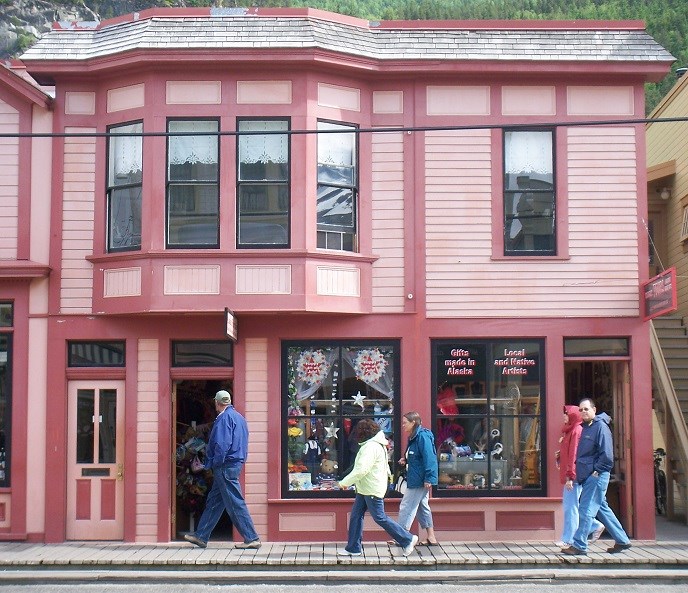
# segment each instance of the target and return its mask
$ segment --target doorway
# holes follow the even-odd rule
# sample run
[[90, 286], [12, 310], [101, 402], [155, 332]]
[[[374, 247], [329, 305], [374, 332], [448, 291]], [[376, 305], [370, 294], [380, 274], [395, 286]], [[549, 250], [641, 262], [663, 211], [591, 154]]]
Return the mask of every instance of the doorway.
[[[175, 434], [172, 441], [175, 448], [172, 456], [174, 465], [173, 482], [172, 536], [176, 540], [182, 540], [186, 533], [194, 532], [205, 506], [206, 496], [212, 486], [212, 472], [199, 468], [198, 463], [204, 461], [205, 449], [215, 416], [215, 410], [213, 400], [214, 394], [221, 389], [232, 390], [232, 382], [228, 380], [200, 380], [181, 380], [173, 383], [173, 402]], [[212, 534], [213, 539], [219, 541], [232, 541], [232, 525], [227, 513], [223, 514]]]
[[631, 466], [629, 452], [625, 446], [630, 425], [630, 376], [628, 362], [615, 360], [570, 360], [565, 362], [566, 391], [565, 396], [565, 405], [577, 405], [582, 398], [589, 397], [595, 402], [597, 413], [606, 412], [612, 419], [610, 426], [613, 435], [614, 455], [614, 466], [607, 494], [608, 503], [623, 525], [629, 536], [633, 535], [632, 515], [631, 476]]

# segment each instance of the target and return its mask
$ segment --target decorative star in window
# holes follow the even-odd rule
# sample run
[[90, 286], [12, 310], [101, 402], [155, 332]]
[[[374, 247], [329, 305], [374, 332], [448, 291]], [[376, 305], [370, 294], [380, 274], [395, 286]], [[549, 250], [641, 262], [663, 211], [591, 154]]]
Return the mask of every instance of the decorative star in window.
[[363, 400], [366, 398], [359, 391], [353, 398], [353, 400], [354, 404], [359, 405], [363, 411], [365, 408], [365, 404], [364, 406]]
[[334, 426], [334, 423], [329, 424], [331, 425], [325, 427], [326, 431], [326, 438], [338, 438], [337, 433], [339, 429], [339, 428]]

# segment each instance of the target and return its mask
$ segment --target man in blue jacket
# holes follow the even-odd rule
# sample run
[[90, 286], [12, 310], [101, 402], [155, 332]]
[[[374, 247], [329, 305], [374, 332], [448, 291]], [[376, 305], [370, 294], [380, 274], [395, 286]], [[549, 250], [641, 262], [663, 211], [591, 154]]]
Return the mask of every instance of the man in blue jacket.
[[231, 406], [231, 394], [223, 389], [215, 394], [215, 407], [218, 414], [212, 428], [206, 448], [205, 468], [213, 471], [213, 485], [208, 495], [205, 508], [195, 533], [185, 535], [185, 539], [194, 545], [205, 548], [212, 532], [225, 509], [233, 524], [245, 541], [234, 546], [240, 549], [259, 549], [261, 543], [244, 499], [239, 481], [239, 477], [247, 457], [248, 441], [248, 428], [245, 418]]
[[616, 543], [606, 551], [615, 554], [631, 548], [630, 540], [620, 523], [606, 501], [606, 493], [614, 460], [612, 436], [609, 426], [611, 418], [605, 413], [596, 414], [596, 408], [591, 398], [585, 398], [578, 403], [582, 421], [582, 431], [576, 458], [576, 479], [583, 486], [579, 503], [579, 526], [573, 538], [573, 544], [561, 552], [571, 555], [587, 555], [587, 538], [592, 522], [596, 516]]

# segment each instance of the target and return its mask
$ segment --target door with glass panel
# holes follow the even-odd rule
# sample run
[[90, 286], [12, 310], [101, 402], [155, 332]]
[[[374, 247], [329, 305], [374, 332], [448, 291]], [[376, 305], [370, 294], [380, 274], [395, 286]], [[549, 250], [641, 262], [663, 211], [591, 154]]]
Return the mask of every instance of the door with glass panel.
[[67, 526], [67, 539], [80, 540], [119, 540], [123, 539], [124, 509], [123, 499], [124, 473], [124, 383], [120, 381], [76, 381], [69, 384], [68, 395]]

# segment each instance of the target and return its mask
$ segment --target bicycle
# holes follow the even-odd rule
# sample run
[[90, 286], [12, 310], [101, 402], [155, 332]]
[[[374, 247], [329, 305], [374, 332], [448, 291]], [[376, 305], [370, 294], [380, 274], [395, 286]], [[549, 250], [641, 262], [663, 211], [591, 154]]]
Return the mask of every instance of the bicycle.
[[666, 515], [667, 487], [666, 473], [662, 468], [662, 464], [666, 455], [666, 451], [662, 448], [655, 449], [653, 454], [654, 462], [654, 486], [656, 513], [659, 515]]

